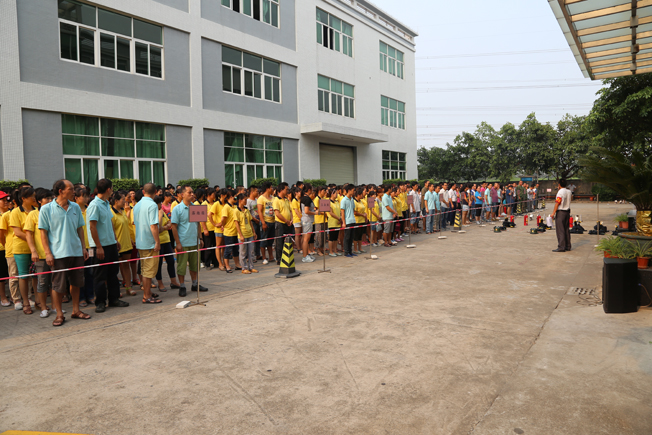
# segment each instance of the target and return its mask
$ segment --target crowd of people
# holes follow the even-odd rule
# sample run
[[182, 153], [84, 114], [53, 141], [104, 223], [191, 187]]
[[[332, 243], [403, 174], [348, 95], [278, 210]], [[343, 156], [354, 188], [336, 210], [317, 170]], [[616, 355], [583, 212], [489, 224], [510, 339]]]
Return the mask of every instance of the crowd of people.
[[[309, 263], [324, 255], [352, 258], [365, 252], [366, 245], [392, 247], [404, 241], [407, 232], [433, 234], [450, 229], [459, 215], [463, 226], [495, 220], [518, 211], [529, 212], [537, 208], [538, 185], [530, 186], [522, 182], [502, 186], [497, 183], [420, 183], [401, 182], [389, 185], [343, 185], [314, 186], [300, 181], [291, 186], [284, 182], [274, 186], [267, 181], [258, 187], [226, 188], [203, 186], [195, 190], [190, 186], [156, 186], [150, 183], [131, 191], [114, 190], [111, 180], [101, 178], [92, 192], [84, 185], [58, 179], [51, 190], [24, 185], [13, 191], [0, 191], [0, 303], [32, 315], [37, 308], [43, 318], [56, 314], [53, 326], [61, 326], [65, 321], [63, 303], [72, 302], [72, 319], [91, 319], [82, 309], [94, 304], [96, 313], [129, 306], [124, 298], [142, 293], [142, 304], [161, 304], [158, 292], [167, 292], [162, 275], [164, 261], [171, 288], [181, 297], [187, 296], [186, 273], [190, 274], [190, 292], [209, 290], [197, 283], [200, 268], [247, 274], [258, 273], [257, 265], [281, 265], [284, 240], [289, 235], [303, 262]], [[199, 223], [191, 222], [192, 205], [206, 207], [207, 220]], [[201, 259], [195, 254], [201, 248]]]

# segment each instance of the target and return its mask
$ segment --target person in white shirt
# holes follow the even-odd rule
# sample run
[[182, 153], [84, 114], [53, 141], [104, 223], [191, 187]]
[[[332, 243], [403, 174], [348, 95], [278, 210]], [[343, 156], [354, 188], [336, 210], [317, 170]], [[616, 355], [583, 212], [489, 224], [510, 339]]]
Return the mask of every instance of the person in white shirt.
[[411, 190], [408, 194], [408, 196], [412, 197], [412, 204], [409, 204], [410, 217], [410, 221], [411, 229], [412, 233], [418, 233], [418, 219], [417, 219], [421, 212], [421, 195], [419, 192], [419, 183], [414, 183]]
[[455, 216], [457, 208], [458, 200], [457, 184], [453, 183], [448, 193], [449, 197], [449, 208], [450, 208], [448, 224], [451, 226], [454, 226], [455, 220]]
[[443, 183], [442, 189], [439, 191], [441, 210], [441, 216], [440, 220], [441, 224], [441, 229], [446, 230], [447, 223], [449, 218], [448, 212], [450, 207], [449, 193], [448, 188], [448, 183]]
[[561, 180], [559, 183], [559, 190], [557, 194], [552, 219], [555, 221], [556, 233], [558, 241], [558, 248], [552, 252], [563, 252], [571, 250], [571, 238], [569, 224], [571, 212], [570, 208], [572, 198], [571, 191], [566, 188], [567, 184], [566, 180]]

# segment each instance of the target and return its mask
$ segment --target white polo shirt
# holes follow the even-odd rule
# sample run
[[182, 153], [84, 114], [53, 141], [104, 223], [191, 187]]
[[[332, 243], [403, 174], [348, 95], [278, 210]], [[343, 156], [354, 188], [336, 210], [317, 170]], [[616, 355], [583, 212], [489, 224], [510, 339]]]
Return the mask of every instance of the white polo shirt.
[[570, 210], [571, 200], [572, 196], [570, 190], [566, 188], [561, 188], [558, 192], [556, 197], [556, 201], [559, 205], [557, 210]]

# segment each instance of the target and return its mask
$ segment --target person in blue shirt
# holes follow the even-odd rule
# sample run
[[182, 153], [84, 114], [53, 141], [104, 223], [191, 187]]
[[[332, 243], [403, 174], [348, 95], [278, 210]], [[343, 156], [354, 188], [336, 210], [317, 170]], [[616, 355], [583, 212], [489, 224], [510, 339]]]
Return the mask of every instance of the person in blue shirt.
[[426, 234], [430, 234], [433, 233], [434, 227], [433, 225], [434, 221], [434, 214], [436, 211], [435, 200], [436, 196], [438, 196], [435, 192], [435, 184], [428, 185], [428, 190], [425, 194], [425, 200], [424, 204], [426, 205], [427, 213]]
[[344, 251], [344, 255], [349, 258], [352, 258], [358, 255], [352, 253], [353, 235], [356, 223], [355, 218], [355, 203], [353, 196], [355, 190], [355, 186], [349, 184], [344, 187], [345, 195], [341, 202], [342, 229], [345, 229], [344, 241], [343, 245]]
[[[177, 273], [180, 281], [179, 296], [184, 298], [187, 293], [185, 282], [185, 276], [188, 267], [192, 282], [192, 291], [208, 291], [205, 287], [198, 285], [198, 279], [199, 263], [196, 253], [190, 251], [196, 251], [198, 247], [197, 243], [199, 223], [190, 222], [190, 206], [195, 199], [195, 195], [191, 186], [184, 185], [180, 189], [181, 202], [172, 210], [172, 230], [176, 244], [175, 248], [178, 254], [177, 259]], [[203, 241], [200, 241], [200, 245], [203, 246]]]
[[476, 189], [474, 189], [475, 205], [474, 204], [475, 210], [475, 216], [476, 224], [480, 226], [480, 216], [482, 215], [483, 195], [481, 190], [479, 186], [476, 186]]
[[52, 302], [57, 314], [52, 326], [61, 326], [65, 321], [62, 308], [62, 297], [66, 293], [67, 281], [70, 285], [70, 293], [72, 297], [73, 307], [72, 318], [88, 320], [92, 317], [81, 311], [79, 303], [80, 287], [84, 287], [84, 262], [88, 257], [88, 253], [85, 247], [83, 228], [85, 224], [82, 212], [79, 206], [74, 202], [74, 187], [70, 181], [63, 179], [55, 182], [53, 186], [55, 200], [43, 206], [40, 211], [38, 227], [40, 231], [41, 241], [46, 257], [46, 262], [53, 272], [64, 269], [75, 269], [52, 274]]
[[120, 248], [115, 235], [112, 220], [113, 216], [109, 200], [113, 194], [112, 182], [105, 178], [98, 181], [96, 188], [98, 193], [87, 208], [86, 215], [88, 223], [89, 246], [92, 250], [93, 264], [104, 264], [93, 269], [95, 289], [95, 312], [100, 313], [105, 312], [108, 298], [108, 307], [126, 307], [130, 304], [119, 299], [120, 295], [120, 282], [118, 278], [119, 265], [114, 263], [118, 261]]
[[144, 292], [143, 303], [154, 304], [161, 303], [161, 300], [152, 295], [151, 288], [152, 281], [156, 276], [160, 259], [158, 256], [160, 252], [159, 227], [159, 218], [158, 207], [153, 198], [156, 193], [156, 186], [152, 183], [146, 183], [142, 190], [144, 196], [136, 205], [133, 210], [134, 223], [136, 236], [136, 247], [139, 252], [141, 266], [142, 282], [142, 288]]

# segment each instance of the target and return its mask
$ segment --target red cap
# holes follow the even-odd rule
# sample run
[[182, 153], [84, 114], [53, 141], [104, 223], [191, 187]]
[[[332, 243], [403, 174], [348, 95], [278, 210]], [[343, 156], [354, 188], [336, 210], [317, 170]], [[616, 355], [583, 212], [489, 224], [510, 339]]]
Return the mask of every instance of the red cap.
[[4, 199], [5, 198], [10, 196], [5, 192], [3, 191], [0, 191], [0, 199]]

